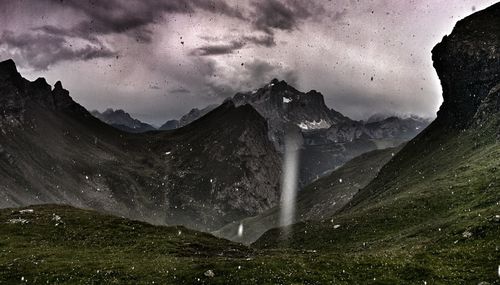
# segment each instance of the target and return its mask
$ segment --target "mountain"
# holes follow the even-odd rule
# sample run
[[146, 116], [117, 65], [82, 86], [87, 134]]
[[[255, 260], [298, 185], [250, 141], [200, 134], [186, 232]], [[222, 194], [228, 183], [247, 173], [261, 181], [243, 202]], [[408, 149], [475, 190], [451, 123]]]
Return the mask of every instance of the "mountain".
[[216, 108], [219, 105], [213, 104], [201, 109], [195, 108], [191, 109], [191, 111], [184, 115], [178, 120], [170, 120], [168, 121], [158, 129], [163, 130], [170, 130], [182, 127], [187, 125], [204, 116]]
[[[399, 150], [400, 148], [388, 148], [380, 150], [375, 150], [356, 157], [334, 171], [330, 174], [315, 181], [307, 186], [297, 194], [296, 210], [296, 221], [321, 220], [334, 214], [348, 203], [357, 192], [368, 184], [377, 174], [383, 165], [385, 165]], [[277, 205], [256, 216], [251, 217], [229, 224], [214, 232], [214, 235], [247, 244], [255, 242], [263, 233], [272, 228], [280, 227], [280, 219], [281, 205]], [[244, 230], [242, 234], [237, 234], [241, 224]]]
[[381, 283], [413, 283], [417, 280], [434, 283], [492, 284], [498, 281], [498, 237], [500, 233], [500, 217], [498, 209], [500, 179], [498, 172], [500, 165], [500, 115], [499, 101], [500, 91], [500, 4], [496, 4], [458, 22], [450, 35], [445, 37], [432, 51], [432, 57], [443, 88], [443, 103], [434, 122], [410, 142], [383, 167], [375, 179], [357, 193], [342, 210], [324, 220], [302, 222], [286, 228], [270, 230], [253, 245], [263, 248], [291, 247], [296, 250], [315, 250], [319, 252], [334, 252], [352, 257], [355, 264], [369, 263], [372, 272], [384, 267], [384, 275], [372, 275]]
[[250, 104], [267, 120], [270, 127], [270, 139], [280, 148], [284, 145], [283, 138], [284, 137], [283, 130], [289, 128], [293, 128], [298, 131], [302, 129], [305, 130], [328, 129], [330, 126], [352, 121], [336, 111], [328, 109], [324, 101], [323, 95], [313, 90], [306, 93], [301, 92], [289, 85], [284, 81], [273, 79], [270, 83], [256, 90], [244, 93], [237, 93], [232, 99], [236, 105]]
[[109, 108], [104, 111], [105, 112], [100, 113], [99, 111], [95, 110], [91, 112], [92, 115], [104, 122], [114, 127], [124, 131], [134, 133], [138, 133], [156, 130], [153, 126], [149, 125], [131, 117], [131, 115], [120, 109], [116, 110]]
[[32, 82], [21, 77], [12, 60], [0, 62], [0, 181], [0, 207], [12, 207], [32, 204], [63, 203], [79, 207], [95, 209], [158, 224], [178, 224], [201, 230], [214, 230], [235, 220], [255, 215], [277, 204], [279, 199], [280, 157], [268, 139], [266, 121], [249, 105], [237, 107], [229, 101], [187, 127], [170, 132], [151, 132], [136, 134], [123, 132], [104, 123], [73, 101], [60, 82], [56, 83], [53, 90], [42, 77]]
[[[401, 118], [394, 116], [380, 116], [366, 122], [353, 120], [326, 106], [323, 95], [314, 90], [305, 93], [298, 90], [284, 81], [274, 79], [261, 88], [252, 91], [236, 93], [230, 100], [237, 106], [249, 104], [257, 110], [261, 116], [265, 118], [269, 127], [268, 137], [272, 141], [278, 152], [284, 153], [284, 138], [288, 134], [296, 138], [301, 144], [299, 178], [299, 183], [301, 187], [327, 174], [356, 156], [369, 151], [391, 147], [395, 147], [413, 138], [429, 124], [429, 120], [416, 117]], [[202, 117], [216, 107], [216, 105], [210, 105], [200, 110], [195, 108], [178, 120], [170, 120], [160, 127], [160, 130], [170, 130], [185, 126]]]
[[302, 144], [300, 154], [299, 185], [304, 186], [318, 178], [327, 174], [356, 156], [369, 151], [391, 147], [395, 147], [411, 139], [426, 127], [430, 121], [413, 117], [404, 119], [392, 116], [376, 121], [365, 122], [353, 120], [326, 106], [323, 95], [313, 89], [306, 93], [299, 91], [285, 82], [275, 79], [260, 89], [247, 92], [237, 93], [232, 99], [236, 105], [250, 104], [267, 120], [269, 127], [269, 137], [279, 152], [283, 152], [285, 132], [294, 134]]
[[169, 120], [161, 126], [160, 126], [159, 130], [173, 130], [179, 127], [179, 121], [177, 120]]
[[[65, 206], [46, 205], [0, 210], [0, 237], [2, 252], [0, 256], [0, 279], [4, 283], [84, 284], [88, 283], [161, 284], [483, 284], [498, 284], [500, 217], [498, 210], [500, 156], [499, 89], [500, 3], [459, 21], [452, 33], [433, 50], [434, 61], [442, 81], [444, 102], [436, 120], [413, 140], [407, 143], [347, 205], [325, 220], [302, 222], [286, 228], [270, 230], [250, 248], [180, 227], [155, 226], [144, 223]], [[21, 118], [30, 118], [30, 112], [17, 106], [21, 101], [37, 101], [36, 96], [26, 100], [10, 84], [5, 84], [4, 74], [0, 72], [0, 87], [14, 92], [2, 97], [2, 134], [23, 126]], [[65, 110], [74, 116], [85, 111], [64, 101], [57, 93], [54, 106], [74, 106]], [[88, 126], [101, 126], [102, 133], [124, 134], [90, 117]], [[0, 163], [16, 160], [4, 151]], [[127, 134], [142, 143], [141, 135]], [[171, 136], [171, 132], [163, 132], [162, 136]]]

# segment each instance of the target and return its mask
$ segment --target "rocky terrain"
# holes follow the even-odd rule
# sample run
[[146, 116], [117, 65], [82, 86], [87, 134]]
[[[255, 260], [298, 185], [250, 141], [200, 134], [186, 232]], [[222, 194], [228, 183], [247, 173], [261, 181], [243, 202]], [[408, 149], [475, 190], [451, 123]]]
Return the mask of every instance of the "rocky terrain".
[[[318, 220], [307, 220], [287, 227], [270, 230], [249, 247], [178, 227], [156, 226], [71, 207], [48, 205], [0, 210], [0, 281], [7, 283], [43, 283], [74, 284], [103, 283], [142, 284], [162, 283], [171, 284], [491, 284], [498, 284], [500, 220], [499, 204], [500, 180], [499, 112], [500, 4], [495, 4], [460, 21], [454, 29], [433, 51], [433, 59], [442, 82], [444, 102], [436, 120], [415, 138], [409, 142], [380, 169], [373, 180], [359, 190], [349, 202], [339, 209], [327, 205], [333, 214], [318, 208], [307, 213], [319, 213]], [[59, 83], [50, 94], [41, 79], [31, 83], [0, 71], [0, 87], [2, 91], [2, 145], [1, 174], [18, 167], [3, 186], [21, 177], [13, 175], [18, 172], [31, 179], [39, 174], [24, 167], [50, 162], [55, 168], [39, 167], [37, 171], [53, 172], [62, 171], [56, 166], [66, 163], [63, 159], [51, 160], [49, 154], [33, 161], [35, 145], [46, 147], [45, 137], [55, 136], [55, 131], [36, 136], [38, 144], [25, 144], [43, 121], [53, 129], [55, 123], [79, 123], [77, 131], [68, 133], [66, 139], [57, 136], [58, 141], [92, 141], [77, 132], [91, 126], [98, 141], [96, 150], [87, 143], [79, 145], [84, 152], [119, 153], [109, 141], [124, 134], [99, 122], [69, 100]], [[169, 143], [156, 144], [175, 133], [148, 136], [152, 151], [168, 152]], [[214, 110], [210, 115], [213, 124], [220, 124], [225, 115], [239, 108], [228, 103], [222, 110]], [[145, 143], [142, 135], [129, 134], [122, 142], [134, 150], [134, 142]], [[333, 180], [340, 173], [353, 175], [357, 168], [347, 165], [331, 175]], [[34, 120], [31, 108], [49, 110], [43, 120]], [[67, 143], [58, 147], [70, 163], [75, 149], [65, 150]], [[248, 119], [255, 119], [258, 112], [246, 104]], [[320, 190], [329, 197], [345, 189], [332, 187], [335, 191]], [[17, 187], [15, 193], [19, 195], [31, 191], [30, 187]], [[180, 129], [198, 129], [203, 120]], [[19, 128], [24, 128], [26, 139], [17, 138]], [[133, 170], [152, 162], [148, 157], [143, 164], [133, 164]], [[5, 147], [8, 137], [18, 141]], [[260, 129], [260, 135], [267, 137], [268, 129]], [[31, 89], [31, 96], [21, 96]], [[66, 120], [55, 120], [64, 114]], [[45, 90], [42, 97], [36, 90]], [[122, 170], [126, 176], [132, 170]], [[22, 152], [25, 162], [21, 165]]]
[[110, 109], [106, 109], [103, 113], [96, 110], [92, 111], [91, 114], [102, 121], [114, 127], [124, 131], [134, 133], [138, 133], [156, 130], [153, 126], [149, 125], [131, 117], [130, 114], [126, 113], [125, 111], [120, 109], [116, 110]]
[[269, 137], [276, 147], [278, 151], [283, 152], [285, 133], [295, 134], [302, 143], [300, 174], [300, 184], [304, 186], [318, 178], [327, 174], [356, 156], [372, 150], [397, 146], [413, 138], [429, 124], [430, 120], [413, 117], [403, 119], [395, 116], [383, 117], [366, 122], [353, 120], [326, 106], [323, 95], [313, 89], [306, 93], [299, 91], [285, 82], [273, 79], [270, 83], [256, 90], [237, 94], [232, 98], [236, 105], [250, 104], [267, 120], [269, 127]]
[[159, 224], [179, 224], [200, 230], [214, 230], [232, 221], [257, 214], [279, 202], [280, 157], [267, 138], [267, 126], [265, 121], [250, 105], [235, 107], [231, 102], [222, 105], [208, 115], [185, 128], [173, 132], [152, 132], [141, 134], [126, 133], [111, 127], [94, 117], [82, 107], [73, 101], [60, 82], [56, 83], [53, 90], [42, 77], [32, 82], [21, 77], [13, 61], [9, 60], [0, 63], [0, 177], [0, 207], [8, 207], [48, 203], [63, 203], [81, 207], [95, 209]]

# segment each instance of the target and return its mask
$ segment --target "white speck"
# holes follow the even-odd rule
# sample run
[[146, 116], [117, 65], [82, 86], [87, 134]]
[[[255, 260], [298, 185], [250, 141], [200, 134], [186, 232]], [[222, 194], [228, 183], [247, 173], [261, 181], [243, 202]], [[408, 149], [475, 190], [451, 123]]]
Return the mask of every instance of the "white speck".
[[339, 223], [338, 225], [337, 223], [336, 226], [335, 224], [333, 228], [336, 229], [340, 227]]
[[239, 228], [238, 226], [238, 231], [237, 233], [238, 237], [242, 237], [243, 235], [243, 233], [244, 229], [243, 224], [240, 223]]
[[85, 176], [86, 180], [88, 180], [90, 178], [87, 176]]
[[238, 270], [242, 269], [241, 268], [240, 264], [238, 267]]
[[10, 219], [9, 218], [8, 223], [13, 224], [25, 224], [29, 223], [29, 221], [25, 219], [20, 218], [16, 218], [14, 219]]
[[339, 180], [339, 183], [343, 183], [341, 182], [343, 181], [341, 177]]
[[167, 151], [169, 152], [165, 152], [165, 155], [170, 155], [171, 153], [171, 151]]
[[462, 235], [464, 238], [468, 238], [472, 236], [472, 233], [469, 231], [464, 231], [462, 234]]
[[215, 276], [214, 272], [212, 270], [208, 270], [203, 274], [206, 276], [211, 278]]
[[179, 229], [178, 234], [179, 237], [182, 233]]
[[54, 213], [53, 212], [52, 221], [53, 221], [57, 222], [55, 224], [55, 226], [57, 226], [62, 223], [63, 223], [62, 218], [58, 215]]
[[291, 99], [284, 97], [283, 98], [283, 103], [288, 103], [292, 101]]

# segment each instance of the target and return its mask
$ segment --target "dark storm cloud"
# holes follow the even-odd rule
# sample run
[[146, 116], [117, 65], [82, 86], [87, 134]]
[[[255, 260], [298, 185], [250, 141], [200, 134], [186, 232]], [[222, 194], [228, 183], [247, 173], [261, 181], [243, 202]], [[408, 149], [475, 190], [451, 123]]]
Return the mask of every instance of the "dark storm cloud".
[[66, 1], [52, 1], [61, 7], [69, 7], [85, 15], [89, 18], [72, 27], [63, 29], [49, 25], [42, 26], [39, 29], [51, 34], [85, 38], [89, 40], [94, 40], [96, 36], [114, 34], [125, 34], [137, 40], [137, 41], [146, 43], [151, 42], [153, 33], [149, 25], [156, 23], [166, 14], [178, 13], [182, 14], [191, 13], [195, 13], [197, 9], [203, 10], [218, 14], [240, 19], [244, 18], [240, 11], [230, 6], [225, 2], [221, 0], [217, 1], [193, 0], [184, 1], [176, 0], [152, 1], [125, 1], [119, 0], [97, 1], [64, 0]]
[[298, 28], [300, 21], [308, 18], [320, 16], [324, 11], [323, 7], [311, 1], [307, 1], [289, 0], [284, 2], [276, 0], [270, 0], [264, 1], [253, 2], [252, 5], [255, 9], [254, 13], [255, 20], [254, 25], [257, 30], [260, 30], [268, 34], [273, 34], [273, 29], [288, 31], [291, 31]]
[[298, 76], [295, 71], [281, 68], [279, 65], [274, 65], [268, 62], [261, 60], [256, 59], [252, 62], [247, 64], [246, 67], [248, 74], [247, 75], [249, 79], [248, 86], [258, 86], [270, 81], [271, 79], [276, 78], [280, 80], [285, 80], [288, 84], [293, 85], [297, 85]]
[[265, 36], [245, 36], [244, 35], [243, 40], [254, 44], [260, 46], [268, 47], [272, 47], [276, 46], [276, 43], [273, 36], [268, 35], [263, 35]]
[[210, 45], [203, 46], [195, 49], [191, 52], [191, 55], [200, 56], [221, 55], [227, 54], [231, 54], [245, 46], [245, 43], [238, 41], [233, 41], [228, 44]]
[[95, 45], [91, 45], [87, 44], [80, 48], [73, 48], [71, 44], [63, 37], [41, 33], [42, 34], [28, 34], [28, 33], [16, 35], [10, 31], [4, 31], [0, 37], [0, 46], [6, 47], [10, 52], [12, 56], [22, 60], [22, 62], [29, 62], [29, 65], [38, 70], [45, 70], [51, 65], [61, 61], [80, 60], [84, 61], [99, 58], [107, 58], [116, 56], [117, 53], [107, 48], [97, 40]]
[[211, 66], [213, 71], [205, 75], [205, 79], [203, 83], [204, 87], [203, 93], [211, 97], [220, 98], [225, 99], [223, 98], [231, 97], [238, 92], [243, 92], [262, 87], [266, 82], [270, 82], [273, 78], [277, 78], [280, 80], [284, 80], [290, 84], [296, 85], [298, 78], [296, 72], [284, 67], [277, 63], [273, 63], [258, 59], [248, 62], [241, 66], [234, 72], [229, 74], [214, 77], [214, 74], [218, 73], [223, 74], [220, 67], [218, 67], [216, 61], [210, 58], [207, 58], [202, 61]]

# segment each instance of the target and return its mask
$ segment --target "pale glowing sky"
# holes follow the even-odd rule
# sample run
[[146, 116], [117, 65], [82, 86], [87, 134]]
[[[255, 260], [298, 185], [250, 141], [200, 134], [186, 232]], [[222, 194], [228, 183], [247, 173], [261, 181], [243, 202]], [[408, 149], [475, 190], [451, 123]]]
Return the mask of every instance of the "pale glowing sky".
[[168, 119], [179, 117], [194, 107], [200, 107], [219, 102], [237, 92], [258, 88], [274, 77], [285, 80], [304, 92], [314, 88], [323, 94], [329, 107], [356, 119], [363, 119], [374, 113], [414, 114], [433, 118], [441, 102], [441, 89], [431, 61], [431, 49], [446, 34], [450, 33], [456, 21], [497, 1], [426, 0], [418, 1], [369, 1], [343, 0], [339, 1], [273, 0], [217, 1], [189, 0], [140, 1], [34, 0], [30, 1], [0, 1], [0, 60], [14, 58], [22, 74], [30, 80], [45, 76], [51, 85], [60, 80], [76, 101], [89, 109], [121, 108], [143, 121], [160, 125]]

